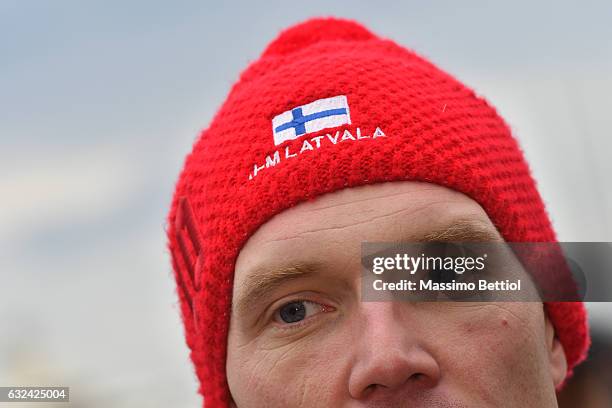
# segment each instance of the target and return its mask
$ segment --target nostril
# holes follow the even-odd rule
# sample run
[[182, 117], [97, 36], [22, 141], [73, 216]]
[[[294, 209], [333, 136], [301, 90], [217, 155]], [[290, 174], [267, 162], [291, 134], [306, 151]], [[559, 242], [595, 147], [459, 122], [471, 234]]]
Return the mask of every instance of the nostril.
[[363, 397], [367, 397], [368, 396], [375, 391], [378, 385], [376, 384], [370, 384], [364, 389], [363, 393]]
[[[369, 385], [363, 390], [362, 397], [367, 398], [371, 394], [378, 389], [380, 390], [394, 388], [387, 385], [374, 383]], [[425, 374], [417, 372], [409, 376], [404, 384], [410, 383], [427, 382], [427, 377]], [[401, 383], [396, 385], [401, 386]]]
[[421, 373], [413, 373], [409, 378], [410, 381], [419, 381], [423, 379], [424, 375]]

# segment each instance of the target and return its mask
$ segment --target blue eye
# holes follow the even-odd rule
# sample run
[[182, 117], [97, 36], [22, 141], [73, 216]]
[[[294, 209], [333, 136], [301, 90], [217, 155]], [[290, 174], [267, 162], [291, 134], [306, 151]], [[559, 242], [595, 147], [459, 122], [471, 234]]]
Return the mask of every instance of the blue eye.
[[295, 300], [297, 301], [292, 301], [284, 305], [278, 309], [275, 315], [275, 320], [287, 324], [299, 322], [312, 315], [318, 312], [325, 311], [323, 306], [313, 302], [304, 300]]

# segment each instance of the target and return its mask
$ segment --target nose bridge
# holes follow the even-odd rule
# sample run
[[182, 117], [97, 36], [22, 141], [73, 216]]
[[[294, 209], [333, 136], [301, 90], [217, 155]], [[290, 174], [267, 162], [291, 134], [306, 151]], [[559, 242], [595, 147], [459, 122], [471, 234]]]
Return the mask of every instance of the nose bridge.
[[[405, 311], [401, 309], [399, 302], [386, 301], [382, 302], [362, 302], [360, 306], [357, 333], [354, 333], [354, 338], [360, 340], [360, 346], [365, 348], [361, 351], [368, 354], [373, 351], [372, 345], [378, 345], [388, 347], [392, 349], [399, 348], [409, 347], [410, 337], [415, 334], [410, 332], [410, 319], [405, 316]], [[406, 305], [403, 307], [411, 307]]]
[[440, 368], [434, 356], [427, 351], [427, 339], [421, 337], [418, 327], [418, 313], [410, 304], [399, 302], [363, 302], [360, 306], [358, 319], [353, 336], [355, 342], [353, 362], [349, 379], [349, 392], [353, 398], [360, 399], [372, 394], [382, 395], [402, 391], [419, 390], [425, 387], [434, 387], [440, 376]]

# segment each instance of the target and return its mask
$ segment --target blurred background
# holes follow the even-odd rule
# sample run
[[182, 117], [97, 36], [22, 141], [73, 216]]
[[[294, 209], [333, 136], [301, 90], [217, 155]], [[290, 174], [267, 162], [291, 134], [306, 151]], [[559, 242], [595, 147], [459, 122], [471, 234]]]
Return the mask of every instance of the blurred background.
[[[612, 140], [610, 133], [612, 126], [612, 3], [608, 1], [419, 2], [346, 1], [270, 2], [136, 1], [0, 0], [0, 385], [46, 385], [71, 386], [71, 407], [198, 407], [197, 385], [184, 340], [165, 241], [164, 222], [175, 180], [196, 136], [208, 123], [239, 74], [283, 28], [314, 15], [332, 15], [357, 19], [378, 33], [424, 55], [486, 97], [507, 120], [522, 145], [561, 241], [612, 241]], [[589, 304], [591, 323], [603, 340], [612, 334], [611, 303]], [[610, 350], [606, 339], [598, 350]]]

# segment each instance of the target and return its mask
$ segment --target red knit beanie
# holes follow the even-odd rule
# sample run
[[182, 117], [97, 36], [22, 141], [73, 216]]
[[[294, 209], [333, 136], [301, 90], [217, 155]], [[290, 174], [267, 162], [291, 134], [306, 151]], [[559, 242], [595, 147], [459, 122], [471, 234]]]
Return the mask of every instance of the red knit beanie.
[[[272, 216], [301, 202], [337, 190], [367, 184], [401, 180], [416, 180], [438, 184], [463, 193], [479, 203], [507, 242], [555, 242], [556, 237], [523, 155], [508, 127], [489, 104], [464, 85], [423, 58], [393, 42], [376, 35], [354, 21], [332, 18], [315, 18], [284, 30], [243, 73], [208, 127], [201, 133], [186, 161], [178, 181], [168, 219], [168, 237], [187, 341], [207, 408], [227, 407], [230, 399], [225, 370], [227, 341], [235, 260], [248, 238]], [[568, 373], [586, 354], [589, 338], [584, 304], [565, 302], [544, 304], [568, 359]]]

